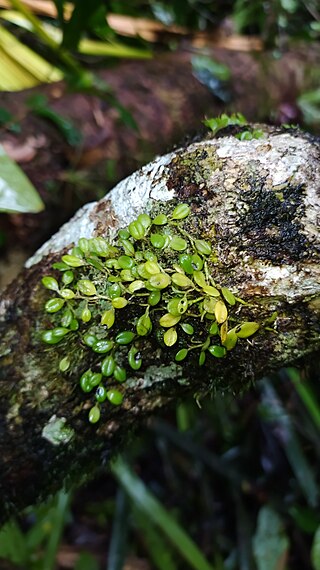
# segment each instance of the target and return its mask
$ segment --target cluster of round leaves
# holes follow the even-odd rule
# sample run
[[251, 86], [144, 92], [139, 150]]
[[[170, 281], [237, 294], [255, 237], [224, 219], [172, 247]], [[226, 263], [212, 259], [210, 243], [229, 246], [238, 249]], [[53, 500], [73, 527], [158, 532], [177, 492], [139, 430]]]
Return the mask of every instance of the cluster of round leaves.
[[[238, 322], [232, 310], [241, 301], [227, 288], [215, 283], [210, 274], [210, 265], [216, 260], [209, 241], [194, 238], [186, 225], [192, 218], [190, 206], [184, 202], [176, 206], [170, 214], [159, 213], [153, 219], [146, 213], [142, 214], [126, 228], [120, 230], [113, 245], [104, 238], [81, 238], [77, 246], [52, 267], [61, 272], [61, 280], [49, 275], [42, 278], [43, 286], [57, 294], [46, 302], [45, 311], [52, 316], [52, 328], [42, 331], [42, 340], [49, 345], [55, 345], [71, 333], [80, 335], [81, 342], [96, 355], [90, 368], [81, 375], [79, 381], [82, 392], [94, 394], [95, 402], [89, 413], [89, 421], [94, 424], [100, 419], [100, 404], [106, 400], [116, 406], [122, 404], [124, 388], [119, 386], [127, 380], [128, 369], [138, 371], [143, 364], [139, 348], [142, 339], [154, 330], [162, 346], [174, 350], [173, 357], [177, 363], [183, 361], [191, 351], [197, 350], [199, 367], [204, 364], [208, 355], [217, 358], [222, 358], [235, 347], [239, 339], [248, 338], [258, 330], [259, 326], [256, 322]], [[122, 328], [128, 317], [121, 318], [121, 310], [134, 307], [134, 317], [127, 321], [128, 327]], [[66, 373], [72, 365], [68, 355], [61, 359], [59, 366], [61, 372]], [[137, 316], [137, 308], [141, 310]]]

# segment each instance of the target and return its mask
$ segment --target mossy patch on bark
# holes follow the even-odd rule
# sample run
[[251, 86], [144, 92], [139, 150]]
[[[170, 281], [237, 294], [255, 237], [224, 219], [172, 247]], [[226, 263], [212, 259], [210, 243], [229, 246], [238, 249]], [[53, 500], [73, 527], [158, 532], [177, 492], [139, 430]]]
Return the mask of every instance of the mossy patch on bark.
[[168, 189], [174, 189], [178, 197], [182, 199], [187, 199], [199, 197], [205, 197], [208, 191], [208, 182], [212, 176], [213, 172], [217, 169], [221, 168], [222, 162], [217, 155], [215, 151], [215, 147], [211, 145], [205, 145], [198, 149], [190, 151], [186, 150], [177, 155], [171, 162], [169, 166], [170, 172], [170, 176], [167, 183]]

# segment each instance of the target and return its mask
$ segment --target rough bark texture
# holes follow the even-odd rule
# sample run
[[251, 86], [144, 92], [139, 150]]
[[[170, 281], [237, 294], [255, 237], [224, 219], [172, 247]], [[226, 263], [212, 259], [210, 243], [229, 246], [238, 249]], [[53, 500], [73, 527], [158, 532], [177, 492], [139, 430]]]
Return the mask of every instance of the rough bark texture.
[[[299, 131], [264, 127], [264, 138], [241, 141], [234, 136], [238, 129], [233, 127], [224, 130], [217, 139], [207, 135], [189, 146], [157, 159], [122, 182], [100, 202], [87, 205], [28, 261], [28, 267], [6, 291], [0, 305], [1, 348], [0, 359], [0, 487], [5, 516], [55, 491], [63, 482], [78, 481], [106, 460], [143, 417], [189, 393], [198, 397], [219, 390], [241, 391], [269, 370], [286, 365], [318, 349], [320, 345], [320, 240], [318, 227], [320, 212], [320, 144], [318, 139]], [[262, 326], [252, 338], [242, 340], [223, 358], [208, 358], [200, 369], [197, 355], [180, 362], [175, 361], [176, 348], [168, 348], [158, 341], [156, 326], [151, 334], [138, 340], [143, 363], [139, 371], [131, 370], [126, 381], [118, 389], [124, 393], [123, 406], [102, 405], [100, 423], [93, 425], [88, 424], [87, 416], [94, 399], [91, 394], [84, 394], [79, 387], [79, 377], [93, 360], [76, 331], [58, 345], [48, 347], [39, 340], [39, 330], [51, 327], [42, 307], [49, 293], [40, 284], [41, 277], [52, 272], [51, 266], [82, 237], [107, 236], [112, 239], [119, 228], [124, 227], [143, 212], [153, 213], [170, 211], [179, 202], [191, 204], [192, 220], [188, 229], [191, 236], [211, 241], [215, 255], [208, 259], [209, 272], [215, 281], [237, 293], [247, 304], [236, 309], [241, 321], [256, 321]], [[134, 328], [137, 305], [120, 313], [126, 328]], [[74, 365], [66, 373], [58, 372], [58, 363], [67, 350]], [[266, 328], [268, 318], [276, 311], [272, 324]]]

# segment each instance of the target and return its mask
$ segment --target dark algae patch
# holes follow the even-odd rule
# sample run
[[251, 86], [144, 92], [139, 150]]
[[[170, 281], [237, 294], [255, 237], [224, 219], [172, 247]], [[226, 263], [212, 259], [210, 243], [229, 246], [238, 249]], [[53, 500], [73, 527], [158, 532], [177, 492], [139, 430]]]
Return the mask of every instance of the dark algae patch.
[[285, 263], [299, 261], [311, 253], [312, 248], [302, 231], [301, 220], [305, 213], [305, 207], [303, 203], [304, 190], [303, 185], [288, 183], [285, 187], [277, 188], [267, 187], [263, 182], [258, 183], [255, 179], [251, 185], [249, 182], [249, 188], [244, 190], [242, 195], [243, 199], [249, 207], [246, 213], [242, 211], [239, 217], [239, 232], [241, 232], [241, 240], [248, 252], [257, 258], [268, 260], [274, 263]]

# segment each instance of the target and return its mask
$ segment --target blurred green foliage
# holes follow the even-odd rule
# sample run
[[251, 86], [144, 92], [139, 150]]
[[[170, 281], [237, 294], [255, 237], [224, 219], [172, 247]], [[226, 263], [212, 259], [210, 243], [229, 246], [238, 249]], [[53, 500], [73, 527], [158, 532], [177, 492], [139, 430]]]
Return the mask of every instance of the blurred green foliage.
[[281, 47], [284, 41], [300, 39], [309, 41], [319, 38], [319, 32], [318, 27], [314, 25], [319, 23], [319, 7], [316, 0], [303, 1], [297, 0], [236, 0], [233, 9], [233, 17], [239, 32], [244, 33], [252, 33], [261, 36], [269, 47], [276, 46]]
[[[187, 568], [199, 570], [319, 570], [320, 564], [319, 438], [320, 392], [317, 369], [309, 377], [295, 369], [286, 369], [257, 383], [256, 388], [236, 400], [230, 393], [201, 401], [201, 409], [190, 399], [181, 403], [172, 411], [154, 419], [138, 438], [133, 440], [125, 455], [116, 459], [108, 471], [86, 487], [70, 494], [60, 492], [54, 500], [35, 509], [28, 509], [21, 522], [9, 522], [0, 532], [0, 558], [15, 562], [14, 568], [36, 570], [53, 570], [55, 558], [62, 544], [75, 551], [77, 570], [103, 569], [121, 570], [130, 554], [147, 560], [150, 568], [162, 570], [181, 570]], [[104, 535], [103, 556], [97, 554], [85, 537]], [[83, 547], [79, 549], [72, 540], [77, 524], [81, 526]]]
[[[147, 44], [138, 37], [130, 39], [122, 36], [120, 43], [118, 34], [108, 24], [107, 16], [112, 13], [141, 18], [147, 17], [158, 20], [165, 25], [179, 25], [194, 31], [210, 31], [227, 18], [240, 33], [259, 35], [267, 47], [281, 47], [289, 41], [300, 39], [309, 41], [318, 39], [320, 34], [319, 9], [316, 0], [310, 0], [303, 2], [299, 0], [235, 0], [219, 0], [212, 2], [205, 0], [175, 0], [171, 3], [157, 0], [135, 0], [129, 4], [123, 0], [93, 0], [89, 2], [54, 0], [57, 13], [56, 21], [48, 17], [39, 17], [20, 0], [10, 0], [12, 7], [16, 12], [3, 11], [0, 15], [5, 21], [12, 21], [15, 25], [29, 30], [26, 36], [31, 32], [36, 36], [37, 40], [32, 42], [34, 50], [42, 52], [55, 65], [62, 66], [64, 71], [81, 80], [83, 85], [91, 81], [90, 74], [85, 74], [79, 58], [81, 52], [86, 53], [85, 43], [81, 51], [81, 40], [91, 42], [88, 53], [99, 55], [103, 54], [108, 55], [107, 45], [109, 45], [111, 57], [148, 57]], [[103, 51], [101, 42], [106, 43]]]
[[38, 193], [20, 168], [6, 153], [3, 147], [0, 144], [0, 212], [19, 213], [35, 213], [43, 210], [44, 205]]

